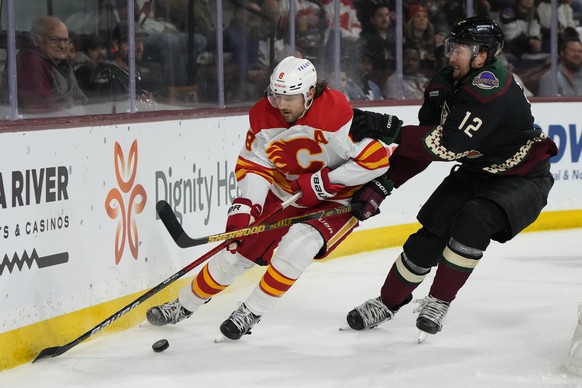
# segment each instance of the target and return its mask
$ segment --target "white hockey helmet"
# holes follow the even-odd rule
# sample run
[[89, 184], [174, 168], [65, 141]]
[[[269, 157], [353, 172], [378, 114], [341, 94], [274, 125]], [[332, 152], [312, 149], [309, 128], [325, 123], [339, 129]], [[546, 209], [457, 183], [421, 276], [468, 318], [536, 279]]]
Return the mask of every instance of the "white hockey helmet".
[[[301, 94], [304, 96], [305, 108], [308, 109], [314, 99], [308, 101], [309, 91], [311, 87], [315, 87], [317, 80], [317, 75], [315, 67], [309, 60], [288, 56], [281, 61], [275, 68], [270, 78], [269, 93], [269, 97], [275, 97], [272, 95], [294, 95]], [[269, 100], [275, 108], [274, 99], [269, 98]]]

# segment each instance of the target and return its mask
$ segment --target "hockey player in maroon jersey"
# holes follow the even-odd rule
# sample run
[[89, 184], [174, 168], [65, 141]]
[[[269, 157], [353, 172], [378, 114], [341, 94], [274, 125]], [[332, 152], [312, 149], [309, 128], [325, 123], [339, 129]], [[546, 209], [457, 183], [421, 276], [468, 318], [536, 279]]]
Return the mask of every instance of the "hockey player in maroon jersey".
[[[419, 126], [406, 126], [402, 128], [399, 145], [390, 159], [391, 166], [387, 174], [363, 187], [354, 197], [354, 202], [365, 202], [364, 208], [354, 213], [361, 221], [373, 215], [386, 195], [376, 190], [378, 181], [397, 188], [422, 171], [433, 161], [449, 161], [457, 163], [421, 209], [417, 217], [422, 227], [408, 238], [401, 253], [389, 271], [378, 297], [367, 301], [346, 314], [349, 326], [356, 330], [371, 328], [392, 318], [399, 309], [412, 300], [412, 293], [434, 266], [438, 267], [428, 296], [420, 301], [416, 323], [422, 338], [425, 333], [435, 334], [440, 331], [449, 306], [482, 257], [491, 240], [506, 243], [536, 219], [546, 203], [553, 181], [550, 171], [549, 158], [557, 153], [556, 145], [535, 125], [528, 100], [510, 72], [496, 59], [503, 45], [503, 32], [491, 18], [476, 16], [460, 21], [453, 28], [446, 42], [445, 49], [450, 65], [435, 75], [425, 92], [423, 104], [419, 112]], [[355, 141], [364, 136], [382, 138], [382, 129], [365, 125], [352, 131]]]
[[[354, 143], [349, 134], [353, 114], [352, 107], [341, 92], [327, 88], [325, 82], [317, 82], [316, 70], [310, 60], [288, 57], [279, 63], [272, 73], [267, 95], [256, 103], [249, 112], [250, 128], [238, 159], [235, 171], [241, 196], [234, 200], [228, 212], [226, 232], [247, 227], [261, 214], [268, 214], [282, 202], [288, 200], [299, 190], [303, 196], [294, 204], [277, 213], [268, 222], [348, 204], [354, 192], [372, 179], [386, 173], [392, 148], [380, 141], [368, 138]], [[296, 281], [312, 260], [325, 257], [358, 225], [358, 220], [349, 213], [330, 218], [310, 221], [248, 237], [230, 245], [207, 263], [188, 286], [180, 290], [178, 299], [150, 309], [146, 315], [149, 322], [157, 326], [178, 322], [190, 316], [200, 306], [231, 284], [236, 277], [257, 264], [267, 266], [266, 272], [250, 296], [221, 324], [220, 329], [225, 337], [236, 340], [246, 334], [272, 306]], [[393, 135], [399, 131], [400, 123], [396, 117], [390, 116]], [[357, 111], [361, 119], [364, 112]]]

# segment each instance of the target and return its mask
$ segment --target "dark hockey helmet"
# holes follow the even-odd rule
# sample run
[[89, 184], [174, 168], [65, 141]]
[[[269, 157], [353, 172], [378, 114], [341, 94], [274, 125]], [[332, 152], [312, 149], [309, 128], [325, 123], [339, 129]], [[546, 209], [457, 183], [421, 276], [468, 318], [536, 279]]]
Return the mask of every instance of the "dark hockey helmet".
[[[474, 58], [481, 51], [487, 52], [487, 63], [491, 62], [499, 55], [504, 44], [504, 35], [503, 31], [494, 20], [486, 16], [474, 16], [462, 20], [456, 23], [452, 29], [447, 39], [447, 43], [455, 43], [467, 45], [472, 49]], [[445, 54], [447, 51], [445, 47]]]

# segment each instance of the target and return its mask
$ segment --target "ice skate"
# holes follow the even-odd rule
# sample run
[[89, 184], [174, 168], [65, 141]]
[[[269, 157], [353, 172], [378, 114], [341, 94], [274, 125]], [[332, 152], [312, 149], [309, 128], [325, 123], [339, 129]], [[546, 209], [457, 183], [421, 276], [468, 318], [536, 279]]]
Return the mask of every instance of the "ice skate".
[[[240, 305], [240, 307], [231, 314], [229, 318], [220, 325], [220, 330], [222, 334], [225, 337], [232, 340], [237, 340], [246, 334], [250, 334], [250, 331], [254, 325], [260, 321], [260, 316], [254, 314], [248, 309], [244, 303]], [[215, 342], [222, 342], [220, 337], [215, 340]]]
[[170, 324], [175, 324], [191, 316], [192, 312], [188, 311], [180, 304], [178, 299], [158, 306], [151, 307], [147, 312], [146, 317], [149, 323], [155, 326], [164, 326]]
[[421, 331], [419, 334], [419, 343], [423, 342], [426, 337], [424, 333], [435, 334], [442, 330], [442, 323], [447, 313], [450, 303], [431, 296], [429, 295], [423, 299], [416, 301], [420, 305], [413, 311], [419, 313], [416, 323], [417, 328]]
[[396, 308], [390, 309], [382, 302], [381, 297], [374, 298], [367, 301], [349, 312], [346, 317], [349, 327], [355, 330], [371, 329], [386, 321], [391, 320], [396, 312], [404, 305], [410, 302], [412, 295], [408, 295], [410, 296]]

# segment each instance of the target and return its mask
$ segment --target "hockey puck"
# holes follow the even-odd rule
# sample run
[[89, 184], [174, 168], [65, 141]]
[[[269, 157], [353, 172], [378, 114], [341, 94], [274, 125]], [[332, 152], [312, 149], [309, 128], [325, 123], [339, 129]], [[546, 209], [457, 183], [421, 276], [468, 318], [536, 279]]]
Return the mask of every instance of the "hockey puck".
[[162, 352], [168, 348], [169, 347], [169, 343], [166, 339], [162, 339], [157, 341], [152, 345], [152, 349], [157, 353]]

